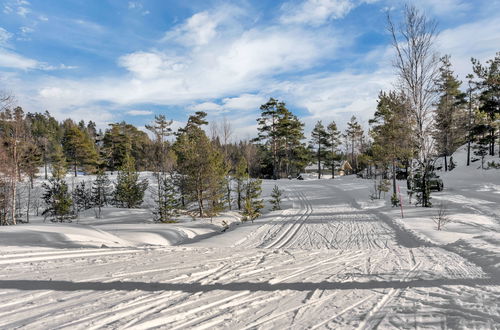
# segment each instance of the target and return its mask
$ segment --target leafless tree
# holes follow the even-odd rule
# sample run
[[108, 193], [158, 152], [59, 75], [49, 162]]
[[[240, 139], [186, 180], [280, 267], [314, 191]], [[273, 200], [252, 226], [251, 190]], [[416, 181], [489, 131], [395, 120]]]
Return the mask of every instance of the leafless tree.
[[[430, 169], [430, 163], [434, 151], [431, 133], [433, 122], [433, 105], [436, 99], [435, 82], [439, 74], [439, 57], [434, 47], [437, 35], [437, 23], [429, 18], [412, 5], [405, 5], [404, 20], [399, 26], [395, 25], [390, 15], [387, 13], [388, 28], [396, 54], [393, 64], [398, 78], [398, 88], [408, 100], [410, 114], [415, 122], [414, 133], [419, 153], [418, 161], [422, 174], [422, 189], [426, 195], [427, 176]], [[430, 206], [429, 196], [423, 196], [423, 206]]]
[[405, 21], [396, 28], [389, 14], [388, 17], [388, 29], [392, 37], [392, 43], [396, 52], [396, 56], [393, 64], [396, 69], [398, 78], [398, 87], [408, 99], [411, 115], [415, 118], [417, 138], [422, 147], [427, 146], [429, 133], [431, 128], [433, 104], [436, 99], [435, 86], [435, 82], [439, 74], [439, 56], [434, 47], [437, 35], [437, 23], [433, 20], [429, 19], [415, 7], [410, 5], [406, 5], [404, 15]]
[[437, 226], [437, 231], [441, 230], [444, 226], [452, 221], [448, 215], [447, 214], [447, 207], [445, 203], [440, 203], [440, 204], [437, 215], [432, 217], [432, 219], [435, 223]]
[[212, 141], [215, 141], [219, 136], [219, 126], [217, 122], [215, 121], [211, 121], [210, 124], [209, 128], [210, 132], [210, 137]]

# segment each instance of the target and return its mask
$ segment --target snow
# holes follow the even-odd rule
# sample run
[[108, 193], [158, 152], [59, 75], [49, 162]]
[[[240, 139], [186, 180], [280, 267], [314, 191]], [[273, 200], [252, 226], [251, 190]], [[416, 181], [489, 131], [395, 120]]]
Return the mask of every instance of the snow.
[[[349, 176], [333, 179], [321, 179], [264, 181], [264, 198], [268, 199], [274, 184], [284, 190], [283, 210], [268, 211], [253, 223], [240, 224], [238, 212], [229, 211], [213, 219], [192, 219], [185, 215], [176, 223], [154, 224], [150, 209], [104, 209], [102, 219], [96, 219], [92, 211], [84, 213], [73, 223], [45, 223], [35, 217], [32, 223], [0, 228], [0, 329], [93, 329], [102, 328], [139, 329], [162, 328], [234, 329], [401, 328], [465, 328], [494, 329], [500, 324], [500, 171], [462, 167], [461, 150], [454, 157], [459, 166], [451, 172], [442, 174], [445, 190], [432, 193], [433, 208], [422, 208], [409, 204], [404, 181], [399, 181], [402, 193], [405, 217], [401, 218], [400, 208], [391, 208], [388, 194], [385, 199], [371, 201], [369, 197], [374, 182]], [[442, 201], [452, 221], [438, 232], [432, 219]], [[222, 233], [222, 221], [229, 223], [229, 229]]]

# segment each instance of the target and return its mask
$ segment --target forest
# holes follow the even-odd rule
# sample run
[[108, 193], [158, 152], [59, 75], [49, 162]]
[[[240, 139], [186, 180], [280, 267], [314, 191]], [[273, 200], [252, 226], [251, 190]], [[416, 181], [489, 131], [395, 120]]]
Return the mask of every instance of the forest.
[[[316, 123], [309, 136], [305, 135], [305, 126], [284, 101], [272, 98], [260, 106], [257, 135], [254, 139], [235, 141], [230, 121], [208, 123], [205, 112], [200, 111], [191, 115], [183, 127], [174, 132], [171, 127], [172, 121], [161, 114], [155, 116], [146, 132], [126, 122], [111, 123], [106, 129], [98, 129], [93, 121], [58, 120], [49, 113], [30, 113], [16, 105], [15, 97], [6, 92], [2, 93], [0, 100], [0, 225], [12, 225], [29, 221], [30, 214], [38, 213], [54, 221], [71, 221], [81, 209], [98, 208], [113, 206], [127, 208], [141, 208], [145, 192], [151, 188], [155, 203], [154, 218], [160, 222], [171, 222], [183, 210], [194, 212], [200, 217], [211, 217], [226, 209], [240, 209], [245, 220], [255, 220], [263, 206], [260, 194], [261, 179], [296, 179], [309, 166], [317, 166], [317, 179], [325, 175], [334, 179], [342, 163], [347, 161], [353, 169], [347, 173], [375, 181], [373, 198], [380, 198], [380, 192], [390, 192], [393, 205], [397, 207], [396, 180], [407, 180], [418, 205], [430, 208], [430, 181], [435, 170], [452, 171], [457, 162], [450, 156], [462, 145], [467, 144], [467, 165], [477, 162], [483, 170], [500, 167], [500, 162], [485, 162], [485, 156], [493, 155], [500, 140], [500, 53], [484, 63], [472, 58], [471, 73], [465, 82], [459, 81], [453, 70], [451, 55], [439, 56], [434, 50], [436, 23], [409, 6], [406, 10], [406, 21], [401, 27], [394, 25], [389, 16], [388, 24], [395, 53], [394, 71], [397, 82], [393, 90], [380, 91], [373, 116], [364, 128], [354, 115], [342, 131], [334, 121]], [[94, 179], [69, 188], [68, 177], [92, 175]], [[43, 179], [43, 194], [32, 196], [31, 191], [37, 178]], [[154, 183], [140, 177], [141, 172], [153, 172]], [[437, 158], [443, 158], [445, 164], [436, 169]], [[117, 174], [116, 180], [110, 181], [109, 174]]]

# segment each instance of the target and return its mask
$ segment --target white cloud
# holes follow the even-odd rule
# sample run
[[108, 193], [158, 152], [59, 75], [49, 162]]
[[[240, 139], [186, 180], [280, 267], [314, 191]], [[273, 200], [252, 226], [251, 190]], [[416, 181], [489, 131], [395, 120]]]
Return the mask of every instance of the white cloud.
[[269, 99], [261, 95], [251, 94], [246, 94], [246, 93], [237, 97], [227, 98], [223, 99], [224, 108], [231, 110], [255, 110], [259, 108], [263, 104]]
[[136, 52], [119, 57], [118, 64], [123, 67], [141, 79], [150, 79], [158, 77], [163, 73], [164, 75], [173, 72], [181, 70], [185, 65], [178, 59], [170, 58], [164, 54], [148, 52]]
[[204, 45], [211, 41], [217, 34], [216, 30], [221, 18], [210, 14], [207, 12], [201, 12], [192, 16], [184, 23], [173, 30], [166, 33], [165, 40], [173, 40], [177, 42], [188, 46], [195, 45], [195, 46]]
[[342, 18], [348, 14], [355, 6], [354, 2], [351, 0], [306, 0], [298, 4], [291, 2], [285, 3], [282, 7], [283, 14], [280, 19], [285, 24], [291, 23], [308, 24], [316, 26], [323, 24], [329, 20]]
[[39, 62], [35, 60], [27, 58], [23, 56], [7, 50], [0, 48], [0, 67], [19, 69], [25, 70], [30, 69], [35, 69], [39, 67]]
[[26, 17], [27, 14], [31, 12], [31, 10], [29, 8], [20, 6], [20, 7], [17, 8], [17, 13], [19, 16]]
[[0, 46], [3, 45], [5, 45], [12, 36], [12, 34], [6, 30], [0, 27]]
[[482, 61], [493, 58], [499, 50], [500, 40], [500, 17], [495, 17], [461, 25], [460, 26], [442, 31], [437, 41], [441, 54], [451, 54], [451, 60], [454, 69], [461, 79], [465, 81], [465, 77], [468, 73], [472, 73], [471, 56]]
[[46, 22], [49, 21], [48, 17], [44, 15], [41, 15], [38, 17], [40, 21]]
[[205, 102], [201, 103], [188, 107], [189, 110], [194, 111], [203, 111], [207, 112], [218, 111], [223, 111], [223, 107], [220, 105], [213, 102]]
[[377, 96], [381, 90], [387, 90], [392, 88], [393, 76], [391, 68], [382, 68], [374, 72], [356, 73], [347, 71], [338, 73], [322, 74], [306, 76], [296, 81], [283, 83], [279, 84], [276, 89], [282, 91], [287, 100], [297, 106], [307, 109], [310, 114], [308, 120], [312, 122], [319, 120], [328, 120], [341, 118], [342, 123], [350, 119], [340, 115], [347, 113], [354, 114], [366, 121], [372, 116], [375, 109]]
[[132, 110], [125, 112], [129, 115], [134, 116], [143, 116], [152, 115], [153, 113], [153, 111], [145, 110]]

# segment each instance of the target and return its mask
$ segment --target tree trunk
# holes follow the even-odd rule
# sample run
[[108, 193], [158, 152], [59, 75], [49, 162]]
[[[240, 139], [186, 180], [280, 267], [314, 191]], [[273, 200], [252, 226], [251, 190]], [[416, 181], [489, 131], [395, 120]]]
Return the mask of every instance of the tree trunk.
[[230, 179], [228, 180], [227, 181], [227, 197], [229, 210], [233, 209], [232, 208], [231, 191], [232, 193], [231, 187], [231, 183]]
[[318, 179], [321, 179], [321, 144], [318, 144], [318, 152], [317, 156], [318, 162]]
[[445, 165], [444, 164], [445, 168], [445, 172], [449, 171], [448, 170], [448, 167], [447, 156], [445, 153], [444, 157]]
[[395, 165], [395, 161], [393, 158], [392, 165], [392, 173], [393, 189], [393, 195], [396, 195], [396, 172]]
[[29, 215], [30, 211], [31, 193], [32, 185], [33, 180], [29, 180], [31, 181], [29, 188], [28, 186], [28, 196], [27, 205], [26, 218], [26, 222], [29, 223], [30, 219]]

